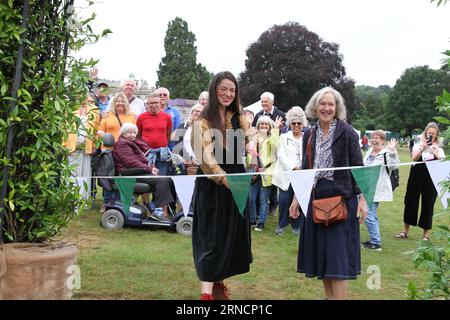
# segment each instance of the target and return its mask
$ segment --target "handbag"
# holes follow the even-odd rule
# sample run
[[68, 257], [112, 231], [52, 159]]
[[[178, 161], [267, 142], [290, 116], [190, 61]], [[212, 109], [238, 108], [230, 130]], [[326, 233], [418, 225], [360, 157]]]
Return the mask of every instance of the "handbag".
[[[343, 196], [339, 195], [331, 197], [319, 199], [314, 199], [314, 189], [313, 191], [313, 199], [312, 203], [313, 221], [317, 224], [323, 224], [327, 227], [331, 224], [341, 223], [346, 221], [347, 217], [347, 210]], [[306, 155], [308, 163], [309, 168], [313, 169], [312, 156], [312, 141], [315, 134], [315, 128], [313, 128], [308, 139], [306, 149]]]
[[392, 190], [393, 192], [399, 185], [399, 171], [400, 170], [396, 169], [389, 171], [387, 164], [386, 153], [383, 154], [384, 158], [384, 162], [386, 166], [386, 170], [390, 179]]
[[331, 224], [341, 223], [346, 221], [347, 217], [347, 210], [344, 199], [343, 195], [333, 196], [333, 197], [318, 199], [312, 201], [313, 208], [313, 219], [316, 224], [324, 224], [326, 227]]

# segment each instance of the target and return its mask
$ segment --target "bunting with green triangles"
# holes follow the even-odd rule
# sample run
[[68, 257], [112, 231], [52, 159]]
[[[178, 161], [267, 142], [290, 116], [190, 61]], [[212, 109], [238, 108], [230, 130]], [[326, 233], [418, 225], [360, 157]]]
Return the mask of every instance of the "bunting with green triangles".
[[240, 215], [243, 217], [243, 212], [246, 206], [249, 192], [250, 188], [250, 183], [253, 175], [227, 175], [228, 183], [235, 202], [239, 210]]
[[374, 166], [369, 166], [360, 168], [350, 169], [356, 182], [361, 191], [362, 192], [367, 203], [372, 203], [375, 195], [376, 188], [379, 178], [383, 166], [379, 165]]
[[[292, 186], [303, 212], [306, 216], [309, 203], [316, 170], [300, 170], [287, 173]], [[350, 168], [355, 180], [365, 197], [367, 203], [373, 202], [380, 174], [384, 166], [379, 165], [355, 168]], [[252, 174], [244, 175], [234, 175], [226, 175], [232, 195], [241, 216], [246, 206], [251, 183]], [[450, 161], [429, 161], [427, 165], [428, 170], [440, 197], [443, 205], [446, 208], [450, 199], [450, 193], [442, 188], [441, 183], [450, 179]], [[188, 210], [189, 204], [192, 197], [196, 176], [178, 176], [172, 178], [174, 182], [179, 200], [182, 204], [185, 215]], [[119, 187], [122, 202], [124, 206], [125, 214], [128, 215], [133, 193], [136, 178], [115, 178], [115, 182]]]
[[123, 205], [125, 215], [128, 216], [134, 190], [134, 186], [136, 182], [136, 178], [114, 178], [116, 184], [117, 184], [119, 188], [121, 201]]

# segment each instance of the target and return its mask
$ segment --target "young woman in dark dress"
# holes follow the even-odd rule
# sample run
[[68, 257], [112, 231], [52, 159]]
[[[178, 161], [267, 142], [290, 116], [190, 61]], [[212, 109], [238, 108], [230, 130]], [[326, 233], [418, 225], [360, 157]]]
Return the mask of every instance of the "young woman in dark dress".
[[[196, 179], [193, 201], [194, 205], [193, 209], [194, 215], [192, 240], [194, 261], [197, 274], [201, 283], [201, 300], [216, 300], [229, 298], [229, 292], [222, 280], [231, 276], [248, 272], [252, 259], [250, 237], [249, 215], [246, 209], [241, 217], [232, 195], [226, 175], [209, 177], [200, 177]], [[238, 84], [234, 76], [229, 72], [221, 72], [214, 77], [209, 88], [209, 102], [199, 120], [194, 121], [191, 138], [191, 144], [197, 159], [200, 163], [197, 174], [212, 174], [245, 173], [243, 158], [245, 151], [245, 143], [255, 132], [243, 114], [239, 102], [239, 91]]]
[[[318, 171], [315, 176], [314, 187], [314, 195], [315, 199], [325, 198], [337, 195], [344, 195], [348, 214], [347, 221], [327, 226], [314, 223], [311, 200], [309, 204], [306, 220], [300, 233], [297, 271], [311, 278], [316, 277], [322, 280], [327, 299], [345, 299], [347, 295], [347, 280], [357, 278], [361, 271], [360, 244], [359, 224], [363, 223], [367, 215], [368, 209], [365, 199], [353, 178], [350, 170], [332, 170], [328, 171]], [[331, 87], [326, 87], [316, 92], [311, 99], [306, 107], [306, 114], [309, 118], [317, 119], [317, 124], [310, 130], [305, 133], [303, 139], [303, 168], [311, 168], [308, 163], [306, 153], [307, 141], [313, 130], [311, 162], [314, 169], [331, 168], [355, 166], [363, 166], [363, 160], [356, 131], [346, 123], [346, 109], [341, 94]], [[290, 215], [295, 218], [299, 215], [297, 200], [294, 196], [290, 209]], [[358, 212], [360, 217], [358, 222]]]

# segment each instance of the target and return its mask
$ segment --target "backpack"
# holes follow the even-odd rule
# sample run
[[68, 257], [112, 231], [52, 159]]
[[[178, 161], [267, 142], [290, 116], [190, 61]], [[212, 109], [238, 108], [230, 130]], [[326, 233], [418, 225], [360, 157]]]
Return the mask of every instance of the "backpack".
[[[93, 157], [91, 162], [91, 166], [96, 176], [115, 176], [115, 168], [114, 159], [112, 154], [112, 150], [104, 150], [99, 154]], [[106, 191], [113, 191], [113, 186], [114, 180], [105, 178], [98, 178], [99, 185]]]
[[[392, 189], [393, 192], [399, 185], [399, 169], [395, 169], [390, 172], [389, 171], [388, 166], [386, 166], [386, 168], [386, 170], [390, 178]], [[384, 164], [387, 165], [386, 153], [384, 153]]]

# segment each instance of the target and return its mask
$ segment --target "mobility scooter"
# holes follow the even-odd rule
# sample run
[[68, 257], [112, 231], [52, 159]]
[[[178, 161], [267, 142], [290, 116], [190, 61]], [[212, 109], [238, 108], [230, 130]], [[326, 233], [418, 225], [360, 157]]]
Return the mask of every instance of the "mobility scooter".
[[[176, 212], [176, 206], [168, 206], [169, 219], [158, 219], [158, 215], [154, 214], [157, 209], [153, 207], [148, 208], [144, 205], [137, 202], [137, 197], [142, 194], [151, 192], [150, 186], [144, 183], [136, 182], [134, 186], [134, 194], [132, 202], [129, 208], [129, 212], [127, 215], [124, 205], [121, 201], [116, 201], [105, 205], [105, 211], [102, 216], [101, 224], [104, 228], [112, 230], [119, 229], [125, 226], [152, 226], [167, 227], [176, 230], [179, 234], [188, 236], [192, 234], [192, 212], [185, 216], [182, 210]], [[96, 176], [114, 176], [114, 160], [112, 154], [112, 150], [106, 149], [101, 152], [95, 160]], [[113, 179], [103, 178], [98, 178], [100, 186], [106, 190], [111, 191], [115, 191], [119, 190], [118, 186]], [[113, 134], [105, 134], [103, 137], [103, 144], [107, 147], [113, 147], [115, 142]]]

